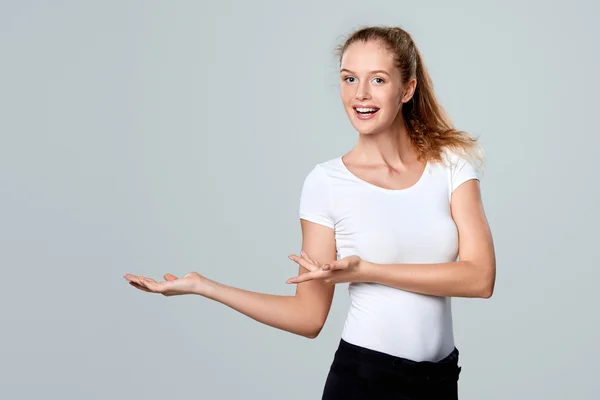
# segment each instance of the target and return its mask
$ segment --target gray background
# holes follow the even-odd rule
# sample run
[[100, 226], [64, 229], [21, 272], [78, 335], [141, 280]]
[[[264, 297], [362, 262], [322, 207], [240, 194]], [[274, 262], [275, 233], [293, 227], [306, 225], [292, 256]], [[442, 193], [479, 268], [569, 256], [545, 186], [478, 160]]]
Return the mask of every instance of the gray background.
[[343, 36], [363, 24], [398, 24], [413, 34], [433, 78], [437, 94], [458, 127], [480, 137], [488, 159], [482, 187], [485, 205], [495, 239], [498, 267], [496, 293], [490, 300], [454, 299], [456, 337], [463, 367], [460, 385], [461, 399], [597, 399], [600, 314], [597, 309], [599, 198], [598, 172], [598, 2], [447, 1], [217, 1], [2, 1], [0, 9], [0, 241], [1, 286], [0, 389], [1, 399], [318, 399], [340, 335], [348, 305], [347, 285], [338, 286], [329, 320], [318, 339], [310, 340], [262, 325], [222, 305], [197, 296], [165, 297], [136, 291], [122, 277], [127, 272], [159, 278], [166, 272], [182, 275], [192, 269], [227, 284], [265, 293], [293, 295], [295, 288], [284, 283], [298, 268], [286, 255], [299, 252], [301, 235], [297, 210], [302, 181], [314, 164], [346, 153], [358, 139], [339, 101], [337, 66], [332, 52]]

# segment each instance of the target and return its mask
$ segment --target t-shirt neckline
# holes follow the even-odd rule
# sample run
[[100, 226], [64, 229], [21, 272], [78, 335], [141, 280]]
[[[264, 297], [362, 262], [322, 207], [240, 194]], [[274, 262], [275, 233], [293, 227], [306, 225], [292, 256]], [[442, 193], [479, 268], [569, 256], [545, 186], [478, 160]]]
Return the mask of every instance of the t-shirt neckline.
[[429, 169], [430, 165], [429, 161], [426, 162], [425, 167], [421, 175], [417, 181], [412, 185], [406, 188], [402, 189], [391, 189], [382, 187], [369, 182], [362, 179], [357, 176], [348, 169], [343, 160], [343, 155], [338, 157], [338, 161], [344, 171], [350, 175], [356, 180], [367, 186], [386, 193], [405, 193], [415, 189], [415, 188], [419, 186], [424, 179], [426, 174]]

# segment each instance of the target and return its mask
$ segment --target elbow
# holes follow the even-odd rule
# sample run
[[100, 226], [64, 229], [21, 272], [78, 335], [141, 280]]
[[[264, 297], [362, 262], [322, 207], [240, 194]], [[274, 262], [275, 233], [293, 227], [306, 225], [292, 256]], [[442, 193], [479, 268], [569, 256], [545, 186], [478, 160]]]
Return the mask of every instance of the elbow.
[[306, 334], [304, 334], [305, 337], [309, 339], [314, 339], [318, 337], [322, 329], [322, 327], [318, 327], [320, 328], [309, 330], [311, 331], [306, 332]]
[[324, 323], [320, 322], [311, 326], [310, 329], [307, 330], [301, 335], [309, 339], [313, 339], [317, 338], [322, 330]]
[[313, 339], [317, 338], [320, 332], [319, 331], [316, 331], [312, 332], [307, 332], [309, 333], [302, 335], [305, 337], [309, 339]]
[[492, 297], [494, 290], [494, 289], [493, 285], [489, 284], [487, 284], [479, 291], [478, 296], [480, 298], [484, 299], [488, 299]]
[[476, 297], [487, 299], [491, 298], [494, 292], [495, 280], [495, 268], [489, 268], [483, 275], [479, 280], [479, 284], [477, 286], [477, 290]]

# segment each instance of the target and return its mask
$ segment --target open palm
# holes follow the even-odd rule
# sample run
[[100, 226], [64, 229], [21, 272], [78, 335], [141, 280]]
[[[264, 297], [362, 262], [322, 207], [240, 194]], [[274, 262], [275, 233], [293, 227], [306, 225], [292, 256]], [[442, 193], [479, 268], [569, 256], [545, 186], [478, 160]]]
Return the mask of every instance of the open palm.
[[164, 281], [156, 281], [153, 279], [141, 276], [130, 274], [126, 274], [124, 277], [131, 285], [141, 290], [152, 293], [159, 293], [165, 296], [170, 296], [188, 294], [197, 294], [199, 290], [198, 289], [205, 283], [206, 278], [196, 272], [189, 272], [181, 278], [176, 277], [175, 275], [169, 274], [164, 275]]

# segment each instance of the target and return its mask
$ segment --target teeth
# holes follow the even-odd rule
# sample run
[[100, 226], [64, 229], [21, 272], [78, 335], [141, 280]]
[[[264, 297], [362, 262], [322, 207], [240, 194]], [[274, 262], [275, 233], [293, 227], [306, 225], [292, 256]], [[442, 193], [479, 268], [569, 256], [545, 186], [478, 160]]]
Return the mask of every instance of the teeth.
[[374, 112], [378, 110], [375, 108], [357, 108], [355, 109], [359, 112]]

